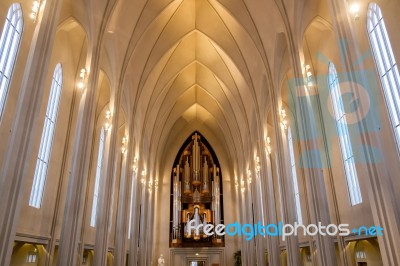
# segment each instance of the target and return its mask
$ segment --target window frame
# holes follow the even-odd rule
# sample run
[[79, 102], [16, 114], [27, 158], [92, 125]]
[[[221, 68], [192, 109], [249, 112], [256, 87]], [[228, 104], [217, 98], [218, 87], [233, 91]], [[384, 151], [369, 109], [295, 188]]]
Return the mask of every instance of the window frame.
[[4, 111], [9, 90], [18, 55], [21, 44], [22, 36], [24, 28], [23, 11], [20, 3], [13, 3], [9, 8], [7, 14], [3, 27], [1, 34], [0, 41], [0, 121], [1, 121]]
[[[352, 147], [350, 135], [346, 119], [346, 114], [341, 96], [339, 79], [335, 65], [331, 62], [329, 62], [328, 69], [328, 81], [329, 97], [331, 100], [332, 108], [334, 113], [334, 117], [339, 143], [342, 161], [344, 169], [350, 204], [354, 206], [362, 203], [363, 201], [358, 175], [355, 163], [355, 156]], [[330, 78], [334, 75], [333, 79]]]
[[299, 184], [298, 179], [296, 163], [294, 151], [293, 139], [291, 129], [290, 125], [287, 130], [287, 138], [289, 155], [290, 159], [290, 163], [293, 187], [294, 189], [295, 204], [296, 210], [296, 217], [298, 224], [303, 224], [302, 210], [301, 205], [300, 192], [298, 182]]
[[381, 85], [383, 96], [391, 126], [393, 137], [395, 141], [398, 154], [400, 157], [400, 90], [399, 92], [400, 84], [400, 75], [398, 69], [398, 65], [394, 56], [392, 47], [386, 27], [382, 11], [377, 3], [371, 2], [368, 6], [367, 12], [366, 29], [369, 42], [372, 52], [377, 73], [379, 77], [379, 81]]
[[44, 192], [47, 178], [49, 165], [55, 133], [62, 91], [63, 83], [63, 70], [60, 62], [54, 67], [54, 69], [50, 91], [46, 111], [42, 132], [37, 158], [34, 175], [29, 202], [29, 206], [40, 209], [43, 200]]
[[94, 188], [93, 195], [92, 208], [91, 212], [90, 225], [92, 227], [96, 227], [97, 205], [98, 205], [99, 193], [101, 177], [101, 173], [104, 155], [105, 144], [106, 138], [106, 131], [104, 127], [101, 127], [100, 134], [98, 149], [98, 153], [96, 167], [96, 171]]

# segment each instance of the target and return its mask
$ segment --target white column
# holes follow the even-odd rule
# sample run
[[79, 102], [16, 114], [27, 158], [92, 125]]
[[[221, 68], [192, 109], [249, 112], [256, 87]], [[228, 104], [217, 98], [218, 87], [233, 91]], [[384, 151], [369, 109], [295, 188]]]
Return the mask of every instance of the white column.
[[131, 153], [130, 153], [122, 157], [121, 178], [119, 187], [118, 200], [118, 205], [116, 226], [115, 235], [115, 249], [114, 256], [115, 260], [115, 265], [126, 265], [126, 244], [128, 229], [128, 225], [130, 201], [131, 197], [130, 197], [132, 177], [129, 164]]
[[[300, 59], [300, 53], [297, 47], [291, 42], [289, 42], [291, 50], [291, 60], [293, 72], [297, 78], [295, 84], [297, 90], [304, 89], [305, 95], [296, 97], [292, 112], [296, 113], [295, 118], [299, 127], [299, 139], [304, 139], [304, 141], [300, 141], [300, 147], [302, 151], [302, 163], [303, 165], [302, 170], [305, 177], [305, 192], [307, 197], [308, 209], [311, 210], [310, 215], [310, 223], [316, 224], [320, 222], [324, 225], [330, 224], [329, 208], [326, 190], [325, 189], [325, 180], [321, 170], [316, 164], [315, 159], [309, 151], [319, 150], [319, 145], [318, 140], [315, 136], [319, 121], [316, 116], [318, 112], [313, 109], [313, 104], [303, 83]], [[323, 236], [318, 234], [311, 239], [315, 241], [316, 250], [313, 250], [315, 245], [310, 246], [313, 255], [313, 259], [318, 265], [337, 266], [336, 255], [333, 236]], [[292, 181], [291, 187], [290, 195], [294, 195]], [[292, 206], [294, 213], [296, 207]]]
[[[131, 208], [132, 214], [132, 218], [130, 222], [131, 226], [131, 232], [129, 245], [129, 249], [128, 266], [137, 266], [138, 258], [138, 250], [139, 226], [140, 222], [139, 217], [141, 200], [142, 198], [141, 194], [143, 189], [145, 189], [141, 183], [140, 179], [141, 179], [139, 174], [136, 174], [136, 179], [132, 180], [133, 184], [131, 193], [133, 194], [133, 200]], [[137, 172], [140, 173], [140, 171]]]
[[120, 87], [117, 91], [115, 102], [113, 102], [111, 110], [115, 110], [112, 116], [112, 125], [107, 134], [104, 162], [103, 164], [102, 171], [97, 209], [96, 226], [96, 234], [94, 254], [94, 265], [99, 266], [107, 266], [107, 257], [109, 241], [109, 232], [110, 220], [112, 196], [113, 192], [113, 181], [117, 162], [121, 152], [119, 148], [121, 146], [117, 143], [118, 135], [118, 124], [120, 111], [121, 89]]
[[[265, 185], [264, 187], [265, 189], [264, 201], [266, 202], [266, 223], [277, 224], [278, 222], [276, 210], [276, 203], [274, 186], [274, 182], [272, 172], [271, 155], [267, 152], [265, 152], [265, 171], [261, 172], [264, 173]], [[268, 257], [269, 265], [280, 265], [280, 256], [279, 237], [267, 236], [268, 242], [267, 248], [268, 250]]]
[[[294, 224], [296, 220], [295, 203], [293, 199], [293, 188], [292, 179], [290, 178], [291, 174], [286, 167], [285, 163], [284, 150], [284, 146], [282, 130], [280, 125], [280, 121], [279, 110], [280, 107], [277, 101], [278, 97], [272, 93], [271, 100], [273, 104], [272, 111], [272, 116], [274, 128], [275, 141], [275, 145], [276, 149], [274, 153], [276, 157], [277, 166], [275, 170], [276, 174], [278, 175], [281, 182], [281, 186], [280, 186], [282, 198], [283, 216], [284, 221], [282, 221], [283, 223]], [[285, 241], [288, 257], [288, 265], [300, 265], [300, 260], [299, 251], [298, 240], [297, 236], [288, 236]]]
[[95, 113], [96, 105], [95, 107], [99, 70], [98, 68], [99, 64], [100, 46], [96, 41], [93, 45], [90, 63], [90, 70], [87, 88], [83, 94], [79, 108], [79, 112], [74, 144], [72, 153], [71, 174], [68, 183], [66, 202], [63, 218], [58, 259], [57, 265], [64, 266], [76, 265], [81, 256], [80, 252], [83, 244], [78, 249], [78, 242], [82, 240], [81, 235], [82, 220], [83, 216], [87, 178], [89, 171], [89, 162], [93, 131], [94, 127]]

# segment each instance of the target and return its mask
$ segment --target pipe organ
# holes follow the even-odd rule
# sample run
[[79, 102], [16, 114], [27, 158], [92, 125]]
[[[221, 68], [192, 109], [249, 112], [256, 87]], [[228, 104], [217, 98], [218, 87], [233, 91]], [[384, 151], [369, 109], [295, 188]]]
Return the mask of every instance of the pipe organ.
[[[172, 173], [171, 196], [171, 246], [177, 247], [202, 246], [223, 246], [223, 238], [216, 236], [207, 236], [203, 231], [204, 226], [208, 224], [216, 225], [223, 223], [222, 196], [222, 188], [219, 164], [211, 148], [205, 140], [203, 141], [199, 133], [195, 132], [191, 137], [184, 145], [177, 157], [175, 163]], [[187, 223], [191, 220], [195, 228], [200, 224], [204, 225], [197, 231], [193, 229], [189, 231], [187, 229]]]

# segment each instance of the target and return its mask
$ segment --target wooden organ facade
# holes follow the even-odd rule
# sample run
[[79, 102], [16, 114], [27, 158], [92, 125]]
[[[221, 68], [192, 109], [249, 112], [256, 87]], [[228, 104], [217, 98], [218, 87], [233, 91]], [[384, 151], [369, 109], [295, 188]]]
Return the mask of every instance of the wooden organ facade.
[[[175, 160], [172, 172], [171, 192], [170, 247], [203, 247], [224, 246], [224, 238], [216, 235], [208, 236], [202, 231], [206, 224], [223, 224], [223, 207], [221, 173], [219, 164], [216, 155], [206, 140], [197, 131], [189, 137], [180, 150]], [[195, 230], [187, 231], [187, 223], [190, 221], [196, 225], [203, 224], [198, 231]]]

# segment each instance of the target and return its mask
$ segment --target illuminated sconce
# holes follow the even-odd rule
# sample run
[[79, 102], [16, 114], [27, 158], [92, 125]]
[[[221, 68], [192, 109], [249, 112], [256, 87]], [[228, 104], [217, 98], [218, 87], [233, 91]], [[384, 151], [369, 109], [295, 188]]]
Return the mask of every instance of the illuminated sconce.
[[350, 13], [354, 16], [354, 20], [358, 20], [360, 16], [359, 17], [360, 5], [358, 3], [354, 3], [350, 5], [349, 9]]
[[241, 182], [241, 192], [243, 193], [245, 190], [245, 183], [243, 179], [242, 178], [240, 184]]
[[30, 14], [30, 18], [34, 21], [32, 22], [36, 22], [37, 16], [40, 8], [41, 2], [42, 1], [36, 0], [33, 1], [32, 10]]
[[250, 170], [247, 170], [247, 181], [250, 185], [252, 181], [252, 175]]
[[281, 120], [281, 124], [284, 129], [287, 129], [287, 127], [286, 113], [285, 109], [282, 108], [280, 111]]
[[106, 112], [106, 118], [109, 120], [111, 117], [111, 112], [112, 111], [108, 110]]
[[104, 126], [105, 131], [108, 131], [110, 127], [110, 125], [107, 121]]
[[148, 183], [148, 189], [151, 194], [152, 190], [153, 181], [151, 178]]
[[136, 174], [137, 170], [137, 163], [138, 159], [136, 156], [133, 161], [132, 169], [134, 173], [135, 172]]
[[144, 170], [146, 169], [142, 170], [141, 175], [142, 175], [141, 182], [144, 186], [146, 183], [145, 177], [146, 175], [146, 170]]
[[106, 112], [105, 118], [106, 116], [106, 121], [104, 125], [104, 128], [107, 132], [110, 128], [111, 126], [110, 124], [111, 112], [112, 111], [108, 110]]
[[126, 155], [126, 150], [127, 152], [126, 145], [128, 141], [127, 137], [125, 135], [122, 140], [122, 144], [121, 151], [123, 155]]
[[260, 165], [260, 160], [258, 156], [255, 158], [256, 167], [254, 168], [256, 168], [256, 172], [258, 172], [259, 173], [261, 168]]
[[84, 68], [82, 68], [79, 75], [80, 79], [77, 84], [77, 86], [79, 89], [83, 89], [85, 86], [85, 85], [86, 69]]
[[308, 87], [311, 87], [313, 84], [313, 74], [312, 74], [310, 65], [305, 65], [304, 68], [304, 73], [306, 77], [306, 83]]
[[271, 140], [270, 137], [267, 137], [266, 139], [267, 147], [266, 147], [268, 154], [271, 154], [272, 152], [271, 144]]
[[238, 180], [236, 176], [235, 177], [235, 187], [237, 191], [239, 187], [239, 185]]

